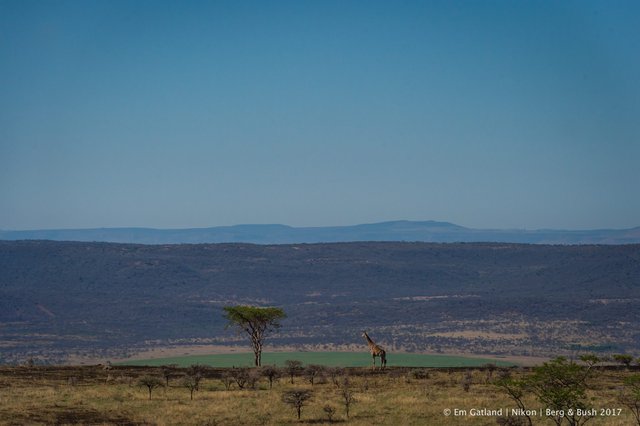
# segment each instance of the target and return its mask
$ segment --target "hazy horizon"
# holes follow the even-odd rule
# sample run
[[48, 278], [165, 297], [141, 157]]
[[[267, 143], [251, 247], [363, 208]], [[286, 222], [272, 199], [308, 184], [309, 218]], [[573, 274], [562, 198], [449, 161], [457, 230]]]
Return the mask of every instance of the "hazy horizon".
[[6, 229], [0, 228], [0, 231], [6, 232], [35, 231], [66, 231], [83, 230], [136, 229], [145, 229], [163, 231], [176, 231], [194, 229], [226, 228], [247, 226], [251, 227], [270, 226], [281, 226], [295, 229], [346, 228], [365, 225], [376, 225], [388, 223], [406, 222], [415, 223], [425, 223], [432, 222], [440, 224], [446, 224], [472, 230], [501, 231], [586, 231], [613, 230], [623, 230], [640, 228], [640, 225], [623, 228], [545, 228], [477, 228], [447, 221], [439, 221], [427, 219], [421, 220], [414, 220], [398, 219], [372, 222], [330, 225], [310, 225], [296, 226], [283, 223], [237, 223], [225, 225], [216, 225], [197, 227], [166, 228], [142, 226], [125, 226], [103, 227], [69, 228], [43, 228], [21, 229]]
[[296, 227], [344, 226], [399, 220], [436, 220], [478, 229], [627, 229], [639, 226], [640, 140], [639, 2], [510, 2], [329, 1], [317, 2], [50, 1], [0, 1], [0, 230], [14, 230], [143, 227], [161, 229], [202, 228], [243, 224], [283, 224]]

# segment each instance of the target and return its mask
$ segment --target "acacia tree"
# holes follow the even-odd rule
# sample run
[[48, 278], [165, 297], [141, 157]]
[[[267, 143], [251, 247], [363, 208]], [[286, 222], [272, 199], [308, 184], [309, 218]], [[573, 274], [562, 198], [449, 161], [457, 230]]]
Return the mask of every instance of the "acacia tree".
[[525, 380], [527, 388], [536, 395], [546, 408], [553, 410], [556, 415], [547, 416], [558, 425], [562, 424], [565, 418], [571, 426], [578, 426], [583, 424], [593, 417], [589, 411], [589, 401], [586, 393], [587, 387], [587, 380], [593, 371], [594, 362], [586, 367], [578, 364], [563, 357], [559, 357], [534, 368], [533, 374]]
[[273, 307], [259, 307], [244, 305], [238, 305], [236, 306], [227, 306], [223, 308], [225, 312], [224, 316], [228, 321], [227, 327], [231, 326], [236, 327], [245, 332], [249, 335], [254, 354], [255, 366], [261, 366], [261, 357], [264, 340], [266, 334], [279, 328], [281, 319], [286, 318], [286, 315], [282, 309]]
[[508, 371], [501, 375], [497, 381], [494, 384], [505, 391], [509, 396], [513, 400], [524, 415], [521, 422], [523, 425], [526, 419], [527, 426], [532, 426], [532, 420], [529, 414], [529, 411], [526, 406], [524, 398], [527, 386], [526, 380], [522, 379], [513, 379]]
[[640, 425], [640, 375], [633, 375], [626, 378], [624, 382], [624, 386], [617, 400], [630, 409], [638, 425]]

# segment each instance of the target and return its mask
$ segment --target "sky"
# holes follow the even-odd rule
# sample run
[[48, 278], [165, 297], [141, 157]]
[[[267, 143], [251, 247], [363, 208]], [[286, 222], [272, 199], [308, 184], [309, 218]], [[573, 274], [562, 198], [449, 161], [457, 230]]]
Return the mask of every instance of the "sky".
[[640, 3], [636, 1], [240, 1], [58, 1], [0, 0], [0, 230], [113, 227], [189, 228], [239, 224], [278, 223], [296, 226], [345, 225], [393, 220], [441, 220], [475, 228], [576, 229], [640, 227]]

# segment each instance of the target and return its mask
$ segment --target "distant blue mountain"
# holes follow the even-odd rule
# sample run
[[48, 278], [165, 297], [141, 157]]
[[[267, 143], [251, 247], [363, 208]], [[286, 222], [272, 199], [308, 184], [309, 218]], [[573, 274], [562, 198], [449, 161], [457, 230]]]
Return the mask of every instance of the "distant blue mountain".
[[229, 243], [233, 242], [263, 244], [322, 243], [364, 241], [411, 241], [444, 243], [455, 242], [492, 242], [546, 244], [631, 244], [640, 243], [640, 227], [618, 230], [582, 230], [578, 231], [560, 230], [503, 230], [467, 228], [447, 222], [425, 221], [392, 221], [386, 222], [348, 226], [322, 227], [292, 227], [284, 225], [243, 225], [203, 228], [181, 229], [119, 228], [41, 230], [17, 231], [0, 231], [0, 240], [42, 240], [152, 244], [168, 244]]

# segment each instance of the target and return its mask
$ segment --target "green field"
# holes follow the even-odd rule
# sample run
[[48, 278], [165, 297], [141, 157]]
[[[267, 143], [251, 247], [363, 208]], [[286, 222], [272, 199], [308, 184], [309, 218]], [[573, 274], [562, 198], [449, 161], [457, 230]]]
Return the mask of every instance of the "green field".
[[[371, 357], [369, 353], [339, 352], [276, 352], [262, 354], [262, 364], [283, 366], [286, 360], [298, 360], [305, 364], [318, 364], [328, 366], [355, 367], [365, 367], [371, 365]], [[407, 353], [396, 353], [387, 356], [387, 367], [466, 367], [481, 366], [488, 363], [493, 363], [499, 366], [511, 366], [513, 363], [486, 358], [475, 358], [456, 356], [415, 354]], [[216, 367], [253, 366], [253, 353], [239, 353], [237, 354], [219, 354], [177, 357], [149, 359], [124, 362], [118, 365], [156, 366], [174, 364], [183, 367], [198, 364]], [[379, 359], [375, 359], [378, 364]]]

